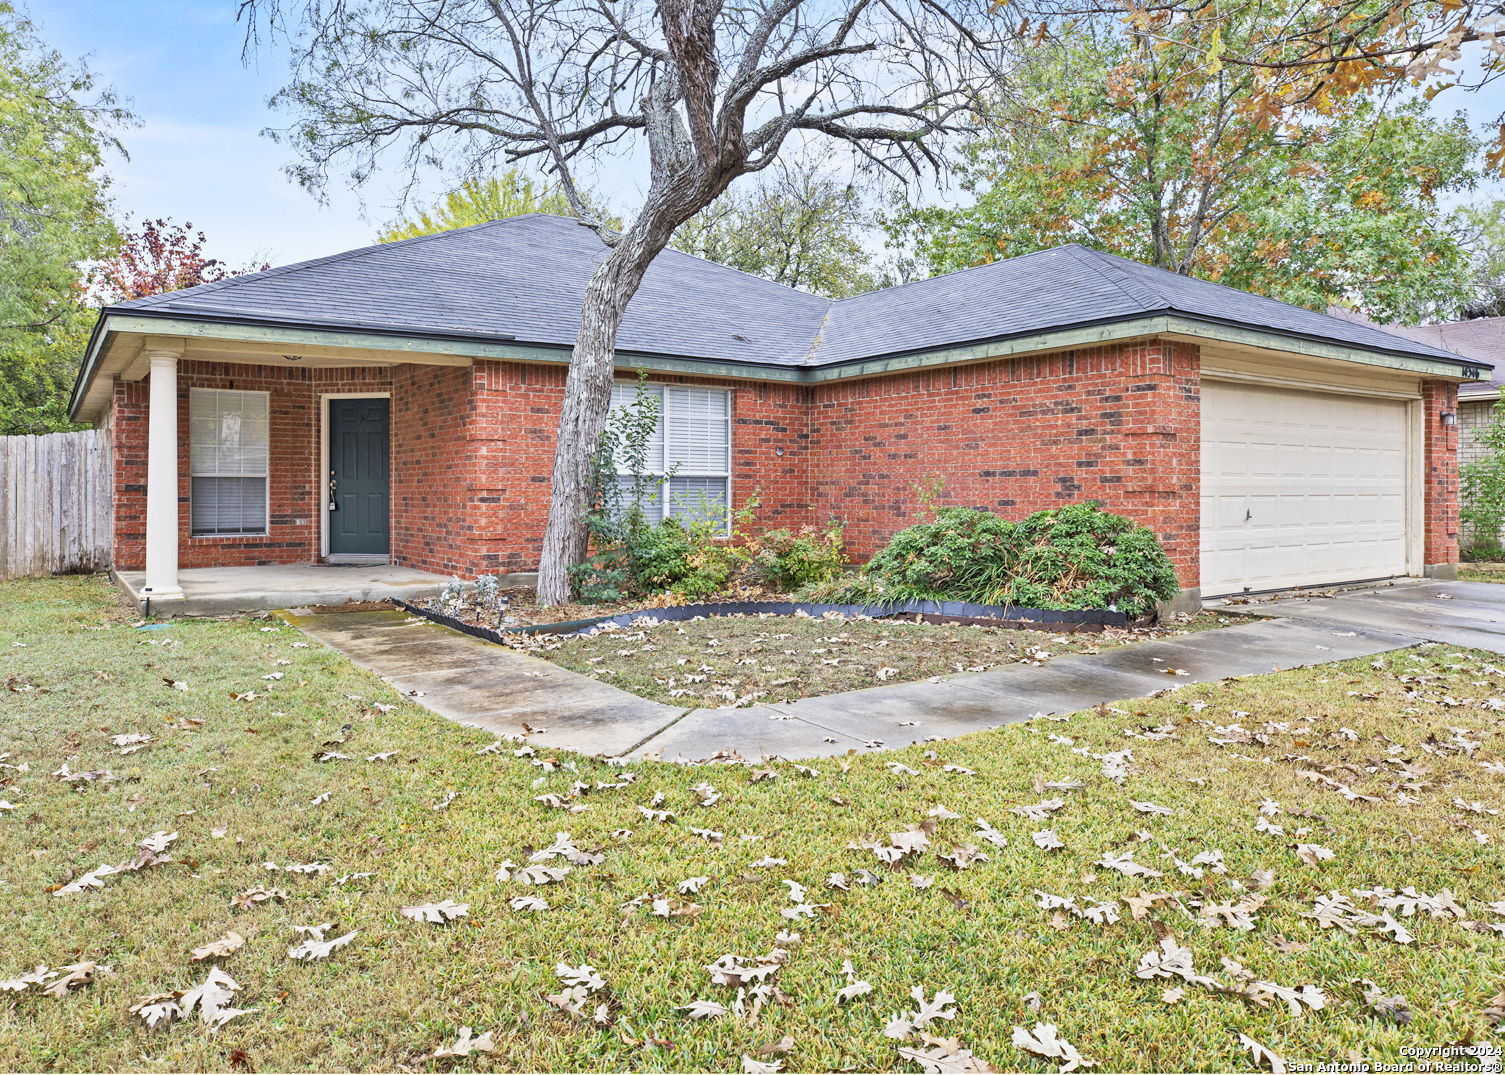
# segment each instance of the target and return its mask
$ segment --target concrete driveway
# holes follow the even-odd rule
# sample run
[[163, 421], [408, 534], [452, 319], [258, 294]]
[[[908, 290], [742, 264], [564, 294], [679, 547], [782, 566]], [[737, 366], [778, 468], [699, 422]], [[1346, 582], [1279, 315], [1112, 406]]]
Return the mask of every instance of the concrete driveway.
[[1225, 606], [1231, 610], [1263, 613], [1297, 621], [1348, 627], [1480, 649], [1505, 654], [1505, 584], [1431, 581], [1405, 579], [1371, 587], [1332, 592], [1328, 595], [1257, 599], [1251, 604]]

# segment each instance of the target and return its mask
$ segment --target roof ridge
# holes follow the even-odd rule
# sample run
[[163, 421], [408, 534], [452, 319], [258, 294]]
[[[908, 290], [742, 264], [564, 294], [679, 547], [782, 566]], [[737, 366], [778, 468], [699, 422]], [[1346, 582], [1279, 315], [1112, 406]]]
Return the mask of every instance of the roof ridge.
[[[1073, 242], [1059, 248], [1068, 250], [1082, 263], [1092, 268], [1131, 299], [1147, 310], [1173, 308], [1173, 304], [1160, 292], [1142, 284], [1113, 262], [1119, 260], [1116, 256]], [[1138, 266], [1143, 263], [1132, 262]]]

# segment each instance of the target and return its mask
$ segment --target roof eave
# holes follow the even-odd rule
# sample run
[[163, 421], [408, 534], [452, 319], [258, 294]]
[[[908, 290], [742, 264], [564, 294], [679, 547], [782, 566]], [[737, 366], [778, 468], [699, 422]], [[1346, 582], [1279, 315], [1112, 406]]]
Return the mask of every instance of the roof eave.
[[100, 311], [85, 349], [84, 356], [70, 396], [68, 412], [70, 420], [76, 422], [80, 421], [78, 415], [104, 349], [109, 331], [106, 326], [106, 309]]
[[[912, 369], [1095, 346], [1137, 338], [1168, 335], [1246, 345], [1383, 368], [1468, 384], [1480, 383], [1490, 364], [1462, 357], [1445, 358], [1356, 346], [1294, 333], [1263, 329], [1172, 311], [1076, 323], [1051, 329], [963, 342], [942, 347], [805, 365], [627, 351], [618, 351], [618, 366], [739, 379], [815, 383], [895, 373]], [[397, 352], [445, 354], [504, 361], [567, 363], [569, 345], [520, 341], [513, 338], [349, 327], [251, 317], [239, 318], [188, 317], [133, 308], [106, 307], [96, 323], [70, 403], [70, 415], [76, 419], [111, 335], [129, 333], [196, 338], [237, 339], [293, 345], [331, 345]]]
[[910, 369], [1093, 346], [1158, 335], [1176, 335], [1265, 348], [1385, 368], [1466, 383], [1478, 381], [1488, 365], [1461, 356], [1454, 358], [1432, 357], [1338, 343], [1292, 333], [1260, 329], [1169, 311], [1077, 323], [1041, 332], [1030, 332], [960, 343], [939, 348], [849, 359], [810, 367], [811, 380], [824, 381], [899, 372]]

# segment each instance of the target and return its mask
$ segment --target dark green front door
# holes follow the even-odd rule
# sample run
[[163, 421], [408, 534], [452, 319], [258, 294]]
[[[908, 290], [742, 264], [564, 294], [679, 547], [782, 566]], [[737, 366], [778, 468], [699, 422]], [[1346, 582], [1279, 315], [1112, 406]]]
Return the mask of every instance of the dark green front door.
[[329, 554], [387, 554], [389, 550], [389, 400], [385, 398], [330, 399], [329, 404], [329, 476]]

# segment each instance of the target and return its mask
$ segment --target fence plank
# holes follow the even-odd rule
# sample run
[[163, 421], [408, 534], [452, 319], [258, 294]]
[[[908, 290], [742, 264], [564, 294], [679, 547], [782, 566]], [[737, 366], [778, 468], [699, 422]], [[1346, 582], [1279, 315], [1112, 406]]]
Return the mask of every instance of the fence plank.
[[108, 430], [97, 429], [73, 433], [0, 437], [0, 578], [103, 570], [109, 566], [111, 555], [111, 500], [113, 484]]

